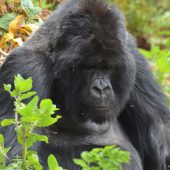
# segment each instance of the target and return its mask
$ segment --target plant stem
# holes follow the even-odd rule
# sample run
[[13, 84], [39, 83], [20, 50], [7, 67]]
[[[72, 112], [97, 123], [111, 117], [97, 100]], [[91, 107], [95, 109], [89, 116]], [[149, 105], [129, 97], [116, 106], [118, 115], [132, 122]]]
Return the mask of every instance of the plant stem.
[[27, 152], [26, 139], [26, 131], [24, 127], [24, 139], [23, 146], [22, 150], [23, 148], [22, 153], [22, 169], [25, 170], [26, 170], [26, 166]]
[[41, 0], [38, 0], [39, 5], [40, 9], [42, 7], [42, 3]]
[[5, 151], [4, 144], [3, 142], [1, 146], [2, 150], [2, 159], [3, 165], [5, 168]]
[[19, 125], [18, 118], [18, 114], [16, 110], [15, 113], [15, 120], [16, 130], [18, 134], [18, 128], [19, 130], [18, 123]]
[[[26, 130], [24, 126], [22, 126], [23, 130], [22, 128], [24, 136], [23, 135], [24, 140], [23, 138], [22, 151], [22, 170], [27, 170], [27, 144], [26, 146], [27, 139], [27, 135]], [[15, 107], [15, 123], [17, 136], [21, 135], [19, 133], [19, 123], [20, 123], [18, 119], [18, 111], [21, 106], [21, 102], [20, 95], [22, 94], [18, 93], [18, 96], [14, 99], [16, 100]]]
[[15, 122], [16, 130], [17, 134], [19, 131], [19, 127], [18, 114], [18, 108], [19, 108], [21, 104], [20, 103], [19, 95], [14, 99], [16, 100], [15, 107]]

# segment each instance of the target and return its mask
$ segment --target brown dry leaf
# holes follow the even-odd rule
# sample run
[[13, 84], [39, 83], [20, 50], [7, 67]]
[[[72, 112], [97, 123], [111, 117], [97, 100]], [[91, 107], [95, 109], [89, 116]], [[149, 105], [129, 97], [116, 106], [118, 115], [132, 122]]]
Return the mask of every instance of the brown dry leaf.
[[14, 38], [14, 35], [13, 34], [9, 32], [10, 33], [6, 33], [4, 36], [5, 40], [5, 42], [7, 42]]
[[8, 42], [14, 38], [14, 35], [11, 33], [7, 33], [1, 38], [0, 43], [0, 48], [3, 48], [6, 42]]
[[19, 28], [19, 32], [22, 34], [30, 35], [31, 33], [32, 32], [28, 32], [26, 29], [22, 28]]
[[[0, 48], [4, 48], [6, 43], [10, 42], [11, 43], [10, 45], [10, 49], [15, 48], [13, 47], [21, 46], [23, 44], [24, 36], [28, 36], [30, 35], [32, 31], [32, 27], [28, 25], [25, 25], [25, 19], [24, 21], [25, 17], [24, 15], [18, 15], [14, 20], [10, 22], [9, 27], [9, 32], [7, 33], [1, 38], [0, 43]], [[19, 38], [17, 37], [20, 36]]]
[[18, 15], [14, 20], [10, 22], [9, 27], [9, 33], [12, 33], [14, 35], [24, 23], [25, 16], [23, 15]]
[[32, 27], [29, 25], [24, 25], [22, 28], [27, 31], [31, 33], [32, 31]]

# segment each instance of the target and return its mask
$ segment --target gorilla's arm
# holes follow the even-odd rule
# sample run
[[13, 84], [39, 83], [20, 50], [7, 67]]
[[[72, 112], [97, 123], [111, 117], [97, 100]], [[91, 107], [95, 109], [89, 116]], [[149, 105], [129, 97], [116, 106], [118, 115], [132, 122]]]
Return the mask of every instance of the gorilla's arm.
[[167, 117], [169, 113], [167, 108], [164, 95], [161, 92], [159, 87], [153, 78], [152, 74], [146, 61], [143, 56], [139, 54], [135, 46], [133, 44], [133, 50], [130, 52], [135, 56], [137, 71], [135, 85], [130, 98], [124, 110], [119, 119], [125, 131], [128, 135], [132, 143], [138, 151], [144, 164], [144, 169], [151, 170], [157, 170], [164, 169], [165, 163], [165, 155], [166, 150], [165, 145], [166, 147], [165, 140], [166, 142], [165, 136], [164, 121]]

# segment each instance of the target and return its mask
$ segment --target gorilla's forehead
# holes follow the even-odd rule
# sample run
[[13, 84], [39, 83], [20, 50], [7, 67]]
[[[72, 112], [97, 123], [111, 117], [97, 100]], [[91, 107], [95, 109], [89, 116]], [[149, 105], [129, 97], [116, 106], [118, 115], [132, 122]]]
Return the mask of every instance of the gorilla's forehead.
[[[105, 3], [98, 3], [95, 1], [78, 1], [74, 4], [76, 4], [76, 10], [72, 11], [68, 11], [66, 8], [60, 9], [62, 12], [59, 29], [60, 34], [58, 42], [57, 41], [56, 51], [62, 51], [57, 59], [61, 64], [65, 66], [85, 64], [97, 65], [101, 64], [118, 65], [124, 62], [126, 54], [125, 50], [126, 44], [126, 33], [123, 16], [122, 16], [120, 11], [115, 7], [105, 6]], [[92, 7], [95, 6], [95, 8]]]
[[123, 52], [124, 47], [121, 47], [121, 44], [115, 44], [117, 45], [112, 44], [112, 46], [108, 47], [107, 45], [109, 44], [101, 42], [98, 40], [94, 34], [89, 34], [88, 38], [83, 38], [75, 35], [68, 41], [66, 41], [67, 45], [67, 48], [63, 49], [61, 55], [56, 55], [57, 57], [58, 62], [62, 63], [66, 66], [75, 65], [85, 65], [83, 64], [90, 65], [108, 65], [106, 64], [113, 65], [119, 65], [125, 62], [125, 58], [127, 57], [127, 54]]
[[[83, 54], [89, 53], [96, 52], [94, 53], [100, 52], [101, 53], [103, 52], [108, 54], [109, 53], [119, 53], [120, 50], [123, 49], [126, 43], [126, 36], [120, 35], [119, 33], [115, 33], [117, 28], [112, 28], [113, 31], [109, 31], [109, 34], [107, 31], [107, 25], [105, 25], [105, 26], [100, 23], [96, 21], [92, 21], [92, 20], [88, 15], [90, 14], [83, 14], [77, 13], [77, 14], [69, 16], [69, 18], [64, 18], [61, 24], [60, 30], [61, 32], [60, 36], [61, 35], [59, 43], [65, 44], [65, 46], [69, 47], [71, 46], [74, 51], [78, 49], [80, 53], [85, 53]], [[110, 23], [108, 23], [109, 25], [110, 27]]]
[[[123, 18], [120, 12], [116, 7], [111, 7], [115, 9], [111, 9], [108, 5], [104, 9], [103, 7], [104, 3], [100, 3], [96, 6], [96, 5], [95, 2], [91, 1], [86, 1], [97, 7], [93, 9], [93, 7], [88, 4], [77, 3], [78, 6], [76, 11], [72, 12], [70, 12], [65, 17], [65, 15], [61, 18], [59, 26], [60, 38], [60, 43], [64, 44], [64, 47], [73, 46], [83, 46], [85, 50], [81, 50], [84, 54], [85, 52], [89, 51], [89, 47], [87, 51], [85, 48], [90, 43], [93, 48], [93, 49], [97, 47], [98, 51], [100, 49], [105, 49], [115, 51], [120, 51], [124, 46], [126, 42], [126, 36], [124, 22]], [[119, 31], [122, 30], [121, 32]]]
[[62, 69], [63, 68], [69, 68], [73, 66], [76, 67], [88, 67], [86, 66], [95, 67], [105, 68], [108, 67], [113, 67], [123, 65], [121, 64], [125, 63], [125, 59], [124, 56], [120, 55], [117, 55], [113, 53], [112, 54], [108, 53], [102, 53], [94, 55], [93, 55], [89, 53], [76, 53], [67, 53], [64, 55], [59, 57], [60, 59], [59, 58], [58, 62]]

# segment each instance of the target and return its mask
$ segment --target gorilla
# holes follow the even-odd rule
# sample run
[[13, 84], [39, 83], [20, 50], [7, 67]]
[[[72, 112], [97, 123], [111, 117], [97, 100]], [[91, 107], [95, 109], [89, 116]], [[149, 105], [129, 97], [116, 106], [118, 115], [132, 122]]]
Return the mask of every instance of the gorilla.
[[[125, 28], [125, 23], [124, 18], [120, 11], [114, 6], [108, 4], [101, 0], [67, 0], [61, 4], [58, 8], [47, 20], [31, 38], [20, 47], [15, 49], [10, 53], [5, 62], [0, 69], [0, 119], [8, 118], [13, 116], [13, 100], [8, 93], [3, 90], [3, 84], [12, 84], [15, 74], [21, 74], [24, 78], [33, 77], [33, 88], [37, 92], [40, 99], [49, 98], [60, 108], [59, 114], [63, 116], [57, 123], [49, 127], [36, 131], [39, 133], [47, 135], [49, 139], [49, 143], [40, 142], [35, 144], [34, 148], [38, 153], [42, 165], [44, 169], [48, 169], [47, 164], [47, 158], [50, 153], [54, 154], [57, 158], [61, 166], [70, 170], [80, 170], [80, 168], [73, 163], [73, 159], [79, 157], [82, 151], [88, 151], [96, 147], [102, 147], [114, 144], [131, 153], [131, 159], [129, 164], [123, 166], [123, 170], [165, 170], [165, 163], [167, 152], [166, 128], [165, 127], [166, 121], [169, 114], [164, 97], [159, 87], [155, 81], [152, 75], [146, 60], [138, 51], [135, 41]], [[17, 142], [14, 127], [0, 127], [0, 131], [5, 137], [5, 142], [6, 146], [11, 146], [9, 153], [9, 159], [20, 153], [21, 147]]]

